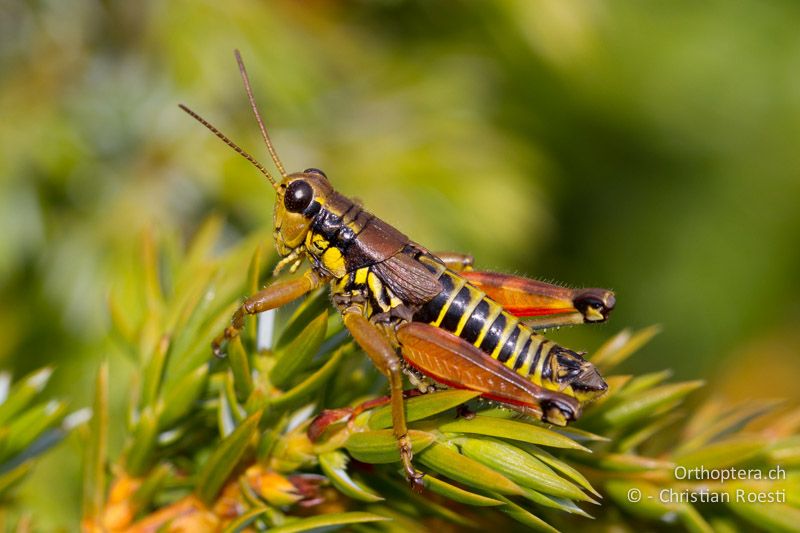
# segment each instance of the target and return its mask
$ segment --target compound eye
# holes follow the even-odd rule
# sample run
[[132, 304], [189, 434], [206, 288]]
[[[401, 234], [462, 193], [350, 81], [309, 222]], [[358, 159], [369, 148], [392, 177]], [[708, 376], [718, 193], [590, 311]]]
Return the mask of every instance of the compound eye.
[[301, 212], [307, 208], [313, 199], [313, 189], [308, 183], [302, 180], [298, 180], [289, 184], [284, 196], [284, 205], [287, 211], [295, 213]]
[[327, 177], [325, 173], [321, 170], [316, 168], [309, 168], [304, 170], [304, 173], [314, 173], [322, 176], [326, 178], [327, 180]]

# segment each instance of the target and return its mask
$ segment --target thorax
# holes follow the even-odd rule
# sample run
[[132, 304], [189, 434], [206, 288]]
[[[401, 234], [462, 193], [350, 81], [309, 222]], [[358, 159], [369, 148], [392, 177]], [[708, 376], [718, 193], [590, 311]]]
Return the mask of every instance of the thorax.
[[385, 261], [399, 252], [409, 241], [407, 237], [390, 225], [361, 208], [357, 202], [337, 193], [333, 193], [321, 203], [310, 225], [305, 241], [305, 251], [315, 270], [324, 277], [337, 279], [341, 279], [358, 270]]

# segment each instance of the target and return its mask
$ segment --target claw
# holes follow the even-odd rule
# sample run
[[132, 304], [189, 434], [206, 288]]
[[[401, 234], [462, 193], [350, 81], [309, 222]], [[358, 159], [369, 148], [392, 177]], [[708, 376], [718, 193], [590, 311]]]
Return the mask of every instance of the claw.
[[476, 417], [476, 412], [471, 410], [466, 404], [461, 404], [463, 405], [458, 406], [456, 410], [456, 418], [462, 418], [466, 420], [471, 420]]
[[241, 327], [232, 326], [227, 327], [224, 332], [214, 339], [211, 344], [212, 350], [214, 354], [217, 358], [224, 358], [226, 354], [223, 350], [223, 345], [240, 334]]
[[423, 479], [425, 474], [421, 472], [414, 471], [413, 474], [407, 474], [406, 478], [410, 488], [414, 493], [418, 494], [422, 494], [424, 491], [424, 484]]
[[211, 342], [212, 351], [215, 357], [220, 358], [220, 359], [224, 358], [226, 354], [224, 352], [222, 348], [222, 344], [223, 340], [218, 338]]
[[400, 447], [400, 454], [407, 480], [412, 491], [419, 494], [423, 493], [424, 487], [422, 480], [424, 473], [415, 470], [412, 463], [413, 454], [410, 441], [406, 435], [404, 435], [398, 439]]

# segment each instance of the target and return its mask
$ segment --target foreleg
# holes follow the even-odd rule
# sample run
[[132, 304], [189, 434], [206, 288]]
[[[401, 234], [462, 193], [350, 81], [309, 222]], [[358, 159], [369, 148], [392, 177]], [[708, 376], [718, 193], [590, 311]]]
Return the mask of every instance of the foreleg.
[[222, 344], [237, 336], [244, 326], [245, 317], [280, 307], [298, 298], [320, 286], [322, 281], [314, 272], [310, 271], [298, 278], [283, 280], [276, 282], [255, 294], [247, 298], [234, 314], [231, 321], [231, 325], [226, 328], [223, 333], [216, 337], [212, 343], [212, 347], [215, 355], [219, 356], [222, 351]]

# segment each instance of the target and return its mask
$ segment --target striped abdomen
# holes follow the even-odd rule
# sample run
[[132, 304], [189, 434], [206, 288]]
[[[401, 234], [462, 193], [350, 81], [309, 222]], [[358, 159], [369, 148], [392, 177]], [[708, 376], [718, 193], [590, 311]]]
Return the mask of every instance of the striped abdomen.
[[540, 335], [535, 333], [478, 289], [469, 284], [466, 280], [435, 261], [423, 257], [419, 260], [437, 272], [443, 290], [415, 313], [413, 320], [430, 324], [448, 331], [479, 348], [483, 352], [536, 383], [548, 389], [561, 391], [580, 400], [594, 398], [607, 388], [605, 383], [591, 364], [586, 361], [577, 353], [562, 347]]

